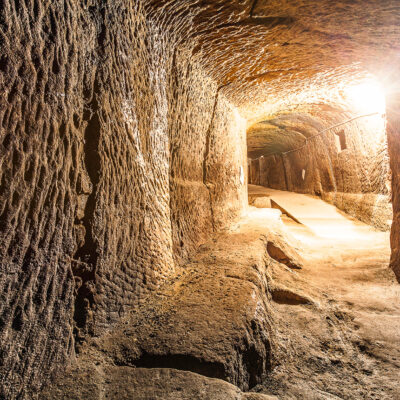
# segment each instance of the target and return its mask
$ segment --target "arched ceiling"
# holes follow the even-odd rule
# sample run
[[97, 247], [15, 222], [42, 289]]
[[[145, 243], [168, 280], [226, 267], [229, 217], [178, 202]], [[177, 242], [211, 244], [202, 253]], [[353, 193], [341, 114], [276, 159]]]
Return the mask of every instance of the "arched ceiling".
[[[302, 108], [318, 104], [341, 108], [343, 87], [356, 83], [373, 74], [393, 85], [392, 73], [400, 68], [400, 0], [394, 0], [214, 0], [149, 0], [149, 8], [159, 22], [166, 25], [175, 32], [178, 46], [191, 42], [193, 56], [198, 58], [206, 70], [216, 81], [220, 91], [235, 105], [251, 127], [257, 123], [251, 130], [255, 142], [263, 127], [285, 135], [282, 146], [296, 142], [304, 132], [298, 132], [299, 128], [289, 130], [287, 126], [297, 119], [304, 129], [312, 131], [316, 122], [306, 128], [308, 111], [304, 115]], [[276, 116], [291, 111], [295, 113], [290, 117]], [[250, 151], [258, 151], [256, 146]]]
[[280, 111], [270, 116], [266, 119], [252, 125], [247, 132], [247, 136], [248, 154], [250, 158], [256, 158], [273, 154], [285, 152], [303, 146], [306, 138], [313, 136], [334, 125], [339, 124], [351, 117], [351, 112], [322, 104], [311, 104], [306, 106], [299, 106], [291, 110], [286, 110]]

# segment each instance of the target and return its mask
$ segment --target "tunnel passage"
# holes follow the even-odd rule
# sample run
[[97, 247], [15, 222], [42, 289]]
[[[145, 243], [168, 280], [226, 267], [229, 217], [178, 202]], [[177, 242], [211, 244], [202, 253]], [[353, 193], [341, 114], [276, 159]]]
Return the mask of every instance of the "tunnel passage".
[[[392, 216], [389, 157], [387, 149], [386, 114], [383, 92], [377, 94], [374, 87], [367, 81], [349, 87], [347, 98], [337, 98], [337, 104], [320, 104], [297, 106], [294, 110], [278, 113], [250, 127], [247, 132], [249, 183], [287, 191], [316, 195], [329, 202], [358, 219], [384, 231], [390, 229], [392, 222]], [[351, 93], [361, 91], [362, 95], [353, 97]], [[365, 104], [368, 98], [370, 102]]]
[[[276, 150], [285, 151], [316, 131], [352, 117], [354, 113], [336, 112], [337, 102], [329, 96], [341, 85], [348, 86], [371, 72], [386, 78], [392, 88], [398, 79], [399, 6], [397, 1], [319, 1], [215, 0], [160, 1], [144, 0], [64, 1], [0, 1], [0, 150], [1, 164], [0, 189], [0, 344], [0, 397], [23, 398], [39, 390], [52, 375], [70, 361], [88, 337], [106, 332], [131, 308], [168, 279], [213, 232], [229, 227], [246, 208], [246, 166], [247, 160], [246, 129], [257, 124], [285, 131], [286, 139]], [[267, 183], [319, 194], [341, 207], [362, 217], [383, 228], [388, 218], [377, 213], [380, 202], [386, 204], [390, 189], [384, 189], [385, 163], [381, 163], [379, 178], [374, 175], [368, 159], [370, 149], [361, 138], [356, 146], [346, 131], [353, 123], [339, 128], [345, 130], [347, 148], [339, 154], [331, 133], [318, 139], [309, 158], [318, 167], [311, 167], [302, 156], [274, 158], [277, 181]], [[395, 94], [387, 110], [388, 144], [393, 180], [393, 204], [392, 267], [400, 277], [400, 226], [398, 116], [400, 103]], [[365, 153], [359, 160], [369, 168], [342, 168], [348, 161], [344, 154], [357, 148]], [[380, 124], [375, 117], [354, 122]], [[333, 154], [329, 158], [316, 156], [325, 151]], [[283, 114], [289, 108], [292, 118]], [[374, 149], [385, 147], [380, 141]]]

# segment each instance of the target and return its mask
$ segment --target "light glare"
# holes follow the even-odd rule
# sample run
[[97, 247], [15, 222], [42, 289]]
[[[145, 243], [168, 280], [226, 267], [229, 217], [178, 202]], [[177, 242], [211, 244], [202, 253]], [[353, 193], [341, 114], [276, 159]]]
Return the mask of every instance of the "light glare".
[[372, 81], [367, 81], [354, 86], [348, 87], [346, 91], [348, 98], [352, 105], [358, 112], [365, 113], [371, 113], [378, 112], [382, 114], [386, 113], [386, 106], [385, 95], [383, 90], [381, 86], [376, 82]]

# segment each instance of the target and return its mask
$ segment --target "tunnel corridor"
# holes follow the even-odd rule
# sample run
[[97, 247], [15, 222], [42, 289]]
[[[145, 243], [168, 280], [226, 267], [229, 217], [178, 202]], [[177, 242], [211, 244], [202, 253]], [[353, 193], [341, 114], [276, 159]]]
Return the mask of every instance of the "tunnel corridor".
[[340, 102], [341, 106], [323, 105], [309, 106], [275, 115], [250, 127], [247, 132], [249, 182], [272, 188], [316, 195], [333, 204], [347, 213], [383, 231], [389, 230], [392, 223], [392, 215], [389, 159], [387, 150], [386, 109], [384, 92], [371, 77], [370, 79], [349, 88]]
[[400, 399], [399, 371], [400, 277], [400, 6], [397, 0], [318, 0], [52, 0], [0, 0], [0, 399], [171, 400]]

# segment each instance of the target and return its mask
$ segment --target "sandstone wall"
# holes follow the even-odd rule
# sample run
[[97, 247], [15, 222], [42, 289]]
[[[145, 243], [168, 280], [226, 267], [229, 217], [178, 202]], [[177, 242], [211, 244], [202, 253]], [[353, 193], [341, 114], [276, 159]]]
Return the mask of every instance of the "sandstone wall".
[[249, 183], [259, 185], [261, 184], [260, 171], [260, 164], [259, 159], [255, 159], [255, 160], [249, 158], [248, 162], [249, 168]]
[[215, 113], [209, 135], [209, 147], [205, 161], [205, 183], [210, 193], [210, 199], [212, 214], [212, 222], [216, 230], [222, 229], [227, 226], [226, 221], [232, 221], [237, 217], [248, 204], [247, 197], [247, 170], [246, 121], [241, 117], [236, 109], [225, 99], [223, 95], [219, 92], [216, 99]]
[[171, 173], [170, 186], [174, 256], [177, 261], [186, 256], [193, 250], [193, 245], [205, 240], [213, 229], [221, 229], [238, 216], [247, 202], [246, 194], [247, 187], [246, 182], [240, 183], [240, 167], [246, 167], [246, 143], [245, 122], [234, 107], [228, 102], [212, 80], [200, 69], [193, 66], [191, 52], [183, 53], [175, 59], [172, 72], [175, 76], [170, 92], [171, 96], [170, 100], [169, 129], [171, 160]]
[[[309, 140], [303, 148], [289, 153], [260, 158], [252, 161], [252, 165], [258, 162], [259, 175], [258, 179], [261, 185], [277, 189], [317, 195], [330, 202], [351, 215], [382, 230], [389, 230], [392, 216], [390, 200], [390, 175], [387, 148], [385, 120], [379, 116], [373, 116], [353, 121], [329, 131], [322, 135]], [[339, 135], [343, 132], [346, 139], [347, 148], [342, 150], [339, 143]]]
[[174, 269], [174, 264], [189, 254], [215, 228], [224, 228], [242, 211], [247, 186], [239, 182], [239, 168], [245, 165], [245, 128], [242, 119], [196, 62], [189, 62], [190, 45], [177, 47], [173, 34], [163, 25], [150, 20], [139, 1], [123, 1], [83, 2], [56, 0], [52, 2], [26, 1], [6, 1], [1, 3], [0, 26], [0, 155], [1, 159], [0, 214], [0, 373], [1, 379], [0, 398], [28, 397], [26, 390], [39, 388], [50, 374], [69, 358], [78, 344], [89, 334], [98, 334], [113, 324], [131, 305], [162, 282]]
[[387, 113], [388, 127], [387, 131], [388, 137], [388, 146], [390, 158], [390, 164], [392, 175], [392, 186], [393, 222], [391, 230], [391, 259], [390, 264], [400, 284], [400, 188], [400, 143], [399, 139], [400, 123], [400, 95], [396, 93], [389, 96], [388, 102]]

